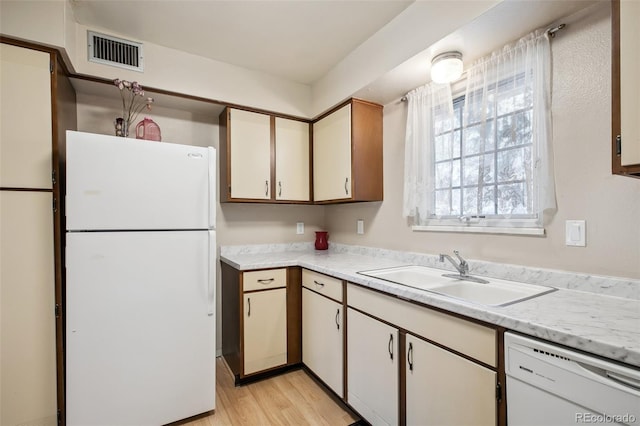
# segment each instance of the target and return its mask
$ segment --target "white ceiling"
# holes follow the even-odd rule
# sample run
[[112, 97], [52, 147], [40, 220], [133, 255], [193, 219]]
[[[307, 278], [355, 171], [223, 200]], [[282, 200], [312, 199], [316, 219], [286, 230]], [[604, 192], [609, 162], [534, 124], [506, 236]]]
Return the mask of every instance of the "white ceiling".
[[[470, 6], [462, 0], [420, 0], [416, 2], [400, 0], [97, 0], [70, 0], [78, 23], [112, 34], [176, 49], [249, 69], [267, 73], [295, 82], [312, 85], [320, 80], [366, 44], [376, 44], [369, 52], [376, 52], [383, 57], [391, 57], [394, 41], [405, 40], [416, 35], [415, 29], [393, 24], [415, 21], [412, 25], [436, 27], [458, 7]], [[465, 69], [472, 61], [533, 30], [556, 22], [601, 0], [500, 0], [484, 13], [457, 30], [429, 42], [424, 40], [424, 50], [414, 56], [409, 55], [386, 69], [384, 73], [359, 85], [347, 95], [359, 97], [384, 104], [429, 81], [430, 59], [436, 54], [449, 50], [459, 50], [464, 54]], [[380, 40], [385, 28], [395, 28], [396, 40]], [[423, 9], [429, 12], [426, 17], [418, 12]], [[571, 31], [570, 24], [563, 32]], [[407, 19], [407, 14], [416, 16]]]
[[124, 36], [176, 49], [250, 69], [264, 72], [303, 84], [310, 84], [319, 79], [353, 50], [410, 5], [413, 1], [389, 0], [354, 0], [348, 1], [326, 0], [288, 0], [284, 1], [206, 0], [192, 1], [170, 0], [72, 0], [71, 4], [78, 23], [111, 31]]

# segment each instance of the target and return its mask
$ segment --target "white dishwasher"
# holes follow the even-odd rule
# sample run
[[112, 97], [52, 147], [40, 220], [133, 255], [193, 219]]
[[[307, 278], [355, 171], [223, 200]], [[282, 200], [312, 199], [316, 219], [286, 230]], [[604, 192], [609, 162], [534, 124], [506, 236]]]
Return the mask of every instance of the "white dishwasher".
[[506, 332], [504, 337], [507, 402], [507, 422], [508, 426], [531, 425], [538, 425], [615, 424], [640, 425], [640, 370], [623, 366], [537, 340]]

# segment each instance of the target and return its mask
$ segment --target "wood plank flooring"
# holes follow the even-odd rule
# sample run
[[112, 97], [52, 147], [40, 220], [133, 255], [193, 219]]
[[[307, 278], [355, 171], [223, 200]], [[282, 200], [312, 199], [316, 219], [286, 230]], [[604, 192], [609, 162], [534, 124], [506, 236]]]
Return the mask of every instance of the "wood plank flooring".
[[271, 378], [239, 387], [234, 386], [233, 376], [220, 356], [216, 361], [216, 409], [214, 415], [184, 424], [190, 426], [211, 426], [228, 425], [232, 426], [315, 425], [339, 426], [353, 424], [357, 419], [339, 405], [303, 370], [296, 370]]

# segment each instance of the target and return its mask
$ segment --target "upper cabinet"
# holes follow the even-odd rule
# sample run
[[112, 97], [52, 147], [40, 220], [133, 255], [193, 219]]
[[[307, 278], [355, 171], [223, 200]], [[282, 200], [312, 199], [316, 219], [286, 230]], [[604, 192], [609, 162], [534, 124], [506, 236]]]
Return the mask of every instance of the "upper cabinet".
[[[220, 117], [220, 202], [305, 203], [315, 202], [321, 204], [366, 201], [383, 201], [382, 106], [361, 100], [352, 99], [324, 115], [310, 126], [310, 122], [233, 108], [225, 108]], [[314, 144], [309, 143], [312, 135]], [[313, 172], [313, 186], [310, 180]]]
[[0, 112], [0, 187], [32, 189], [52, 189], [52, 119], [50, 53], [33, 50], [2, 43], [0, 47], [1, 73]]
[[310, 202], [309, 139], [309, 126], [307, 122], [277, 117], [265, 114], [226, 107], [220, 116], [220, 166], [221, 172], [220, 181], [221, 185], [220, 198], [221, 202]]
[[637, 77], [640, 73], [640, 28], [638, 24], [640, 20], [640, 3], [636, 0], [612, 0], [612, 7], [612, 140], [612, 173], [640, 178], [640, 81]]
[[313, 124], [313, 155], [314, 201], [320, 203], [368, 201], [382, 201], [383, 195], [382, 105], [353, 99], [345, 104], [325, 115]]

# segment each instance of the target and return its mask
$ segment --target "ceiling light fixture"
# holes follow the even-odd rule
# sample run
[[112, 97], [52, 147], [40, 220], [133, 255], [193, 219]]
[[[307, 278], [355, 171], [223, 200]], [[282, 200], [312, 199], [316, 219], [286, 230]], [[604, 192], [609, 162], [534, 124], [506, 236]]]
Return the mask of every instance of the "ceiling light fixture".
[[450, 83], [459, 79], [462, 74], [463, 68], [462, 53], [455, 51], [442, 53], [436, 56], [432, 59], [431, 70], [431, 78], [434, 83]]

